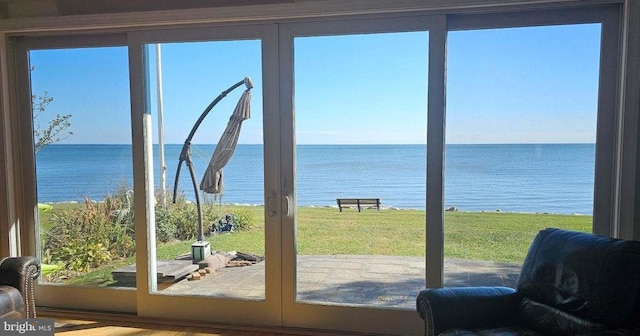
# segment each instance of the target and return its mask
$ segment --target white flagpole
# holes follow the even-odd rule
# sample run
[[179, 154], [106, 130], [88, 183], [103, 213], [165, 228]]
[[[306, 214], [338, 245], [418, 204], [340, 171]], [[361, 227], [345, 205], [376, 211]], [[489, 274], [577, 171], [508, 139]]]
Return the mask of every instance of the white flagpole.
[[162, 207], [167, 207], [166, 186], [166, 169], [164, 147], [164, 135], [163, 112], [162, 78], [161, 59], [161, 46], [158, 42], [156, 45], [156, 57], [157, 91], [158, 124], [158, 136], [159, 157], [160, 165], [160, 194]]

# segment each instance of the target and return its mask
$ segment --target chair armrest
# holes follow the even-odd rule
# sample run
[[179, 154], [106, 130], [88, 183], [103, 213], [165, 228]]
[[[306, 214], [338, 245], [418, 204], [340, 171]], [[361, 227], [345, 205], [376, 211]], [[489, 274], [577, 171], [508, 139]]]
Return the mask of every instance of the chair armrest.
[[37, 258], [30, 256], [24, 256], [20, 257], [11, 257], [0, 260], [0, 285], [6, 285], [14, 287], [18, 289], [24, 298], [25, 310], [26, 318], [35, 318], [35, 292], [34, 294], [35, 281], [40, 274], [40, 263]]
[[514, 323], [519, 303], [521, 299], [514, 289], [506, 287], [457, 287], [455, 288], [447, 288], [427, 289], [420, 292], [416, 303], [419, 316], [425, 321], [425, 329], [426, 335], [436, 335], [448, 329], [457, 328], [473, 328], [507, 326]]

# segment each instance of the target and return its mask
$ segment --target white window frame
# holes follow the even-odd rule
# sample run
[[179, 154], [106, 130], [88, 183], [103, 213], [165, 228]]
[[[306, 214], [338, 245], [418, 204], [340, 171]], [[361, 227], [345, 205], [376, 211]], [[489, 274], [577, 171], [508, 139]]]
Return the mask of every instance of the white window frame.
[[[640, 239], [640, 197], [637, 198], [636, 173], [638, 116], [640, 105], [640, 3], [632, 0], [553, 0], [543, 3], [532, 1], [491, 0], [431, 2], [382, 0], [373, 5], [365, 0], [299, 2], [265, 7], [196, 9], [157, 13], [121, 14], [0, 20], [0, 88], [2, 97], [0, 127], [0, 172], [6, 177], [0, 184], [0, 249], [3, 255], [32, 254], [36, 252], [34, 218], [36, 212], [34, 181], [28, 172], [33, 170], [32, 139], [30, 115], [25, 74], [16, 71], [22, 64], [15, 41], [26, 35], [48, 41], [67, 40], [86, 46], [93, 37], [111, 35], [114, 29], [126, 33], [151, 27], [164, 29], [259, 22], [277, 24], [316, 21], [339, 17], [347, 19], [389, 19], [430, 15], [435, 20], [429, 30], [430, 47], [427, 161], [429, 165], [427, 171], [427, 287], [439, 287], [442, 283], [443, 255], [443, 181], [446, 69], [446, 33], [454, 30], [600, 21], [603, 25], [602, 60], [598, 109], [597, 158], [593, 232], [618, 237]], [[52, 304], [59, 307], [135, 312], [145, 307], [138, 307], [135, 291], [114, 296], [108, 289], [77, 289], [84, 297], [100, 297], [101, 301], [80, 306], [71, 300], [63, 288], [38, 287], [39, 305]], [[418, 322], [414, 311], [385, 311], [365, 308], [367, 321], [385, 321]], [[280, 91], [275, 91], [280, 109], [286, 109], [285, 103], [291, 98], [284, 89], [293, 75], [282, 69]], [[348, 314], [354, 320], [342, 319], [332, 325], [345, 330], [360, 330], [353, 324], [363, 320], [361, 314]], [[281, 286], [291, 286], [287, 266], [292, 263], [284, 252]], [[322, 320], [341, 315], [337, 311], [321, 309], [314, 318]], [[285, 307], [283, 314], [284, 324], [310, 325], [287, 315], [292, 312]], [[283, 229], [281, 240], [287, 249], [292, 245], [290, 232]], [[278, 213], [282, 213], [284, 199], [273, 198]], [[410, 334], [417, 327], [409, 326], [396, 332]], [[283, 215], [281, 225], [293, 224], [291, 218]], [[597, 12], [600, 7], [612, 6], [605, 14]], [[289, 66], [286, 58], [281, 57], [280, 68]], [[290, 122], [285, 119], [278, 125], [269, 125], [275, 128]], [[283, 290], [283, 303], [290, 299]], [[327, 328], [326, 322], [313, 327]], [[290, 196], [285, 189], [279, 195]], [[600, 120], [609, 120], [601, 127]]]

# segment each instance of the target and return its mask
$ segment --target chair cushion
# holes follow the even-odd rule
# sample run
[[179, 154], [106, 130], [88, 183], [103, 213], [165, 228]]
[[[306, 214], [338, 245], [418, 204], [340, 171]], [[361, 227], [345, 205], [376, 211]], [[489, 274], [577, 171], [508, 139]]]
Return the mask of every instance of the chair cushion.
[[544, 304], [532, 301], [528, 299], [523, 299], [521, 303], [519, 318], [520, 322], [529, 328], [540, 332], [545, 335], [561, 336], [572, 335], [580, 335], [588, 333], [593, 333], [600, 332], [606, 329], [606, 326], [600, 323], [594, 322], [574, 316]]
[[517, 291], [524, 297], [595, 323], [601, 323], [614, 327], [624, 327], [632, 325], [640, 290], [640, 242], [621, 240], [585, 233], [553, 229], [545, 229], [536, 236], [524, 261], [517, 287]]
[[5, 285], [0, 285], [0, 319], [9, 318], [23, 318], [24, 312], [25, 307], [23, 298], [19, 290], [14, 287]]

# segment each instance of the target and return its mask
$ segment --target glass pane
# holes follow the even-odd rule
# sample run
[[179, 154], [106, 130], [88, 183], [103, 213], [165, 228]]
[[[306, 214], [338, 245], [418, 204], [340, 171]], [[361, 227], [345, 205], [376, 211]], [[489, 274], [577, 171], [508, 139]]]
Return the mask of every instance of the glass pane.
[[135, 245], [133, 220], [131, 134], [127, 51], [125, 47], [40, 50], [30, 52], [32, 100], [36, 167], [40, 258], [43, 264], [43, 273], [40, 281], [61, 284], [88, 286], [121, 286], [111, 275], [113, 270], [134, 260]]
[[445, 286], [486, 285], [516, 286], [520, 268], [531, 242], [538, 231], [549, 226], [580, 231], [591, 231], [594, 187], [600, 28], [599, 24], [450, 32], [448, 40], [445, 199]]
[[[155, 207], [156, 259], [159, 291], [164, 294], [177, 295], [200, 295], [257, 300], [265, 300], [264, 180], [262, 121], [262, 87], [261, 42], [257, 40], [241, 41], [172, 43], [161, 44], [159, 54], [156, 45], [148, 45], [149, 57], [147, 67], [151, 85], [148, 94], [151, 105], [153, 127], [154, 183], [157, 203]], [[244, 97], [245, 90], [249, 95], [249, 109], [236, 109]], [[163, 187], [161, 175], [166, 166], [166, 182]], [[218, 173], [219, 180], [214, 179], [217, 170], [209, 165], [223, 168]], [[158, 127], [160, 106], [162, 111], [162, 127]], [[166, 190], [167, 203], [163, 204], [162, 189]], [[202, 221], [198, 215], [198, 202], [202, 212]], [[194, 176], [192, 181], [189, 165], [193, 168]], [[214, 190], [218, 182], [222, 183], [220, 189]], [[160, 160], [161, 151], [165, 159], [164, 164]]]
[[311, 303], [415, 309], [415, 296], [425, 286], [426, 109], [428, 32], [398, 33], [296, 38], [294, 42], [295, 90], [295, 105], [297, 232], [297, 300]]

